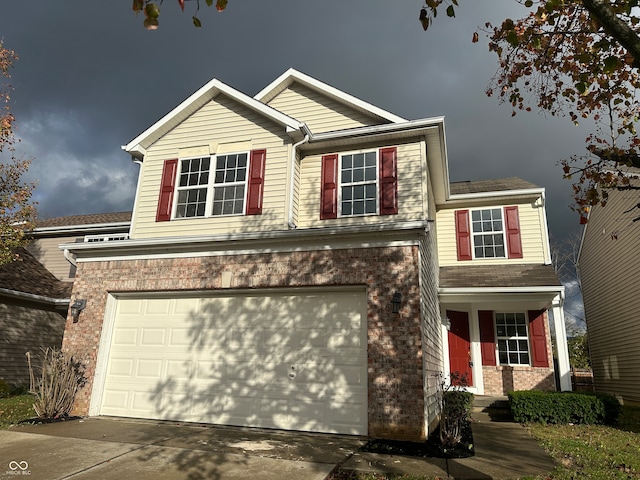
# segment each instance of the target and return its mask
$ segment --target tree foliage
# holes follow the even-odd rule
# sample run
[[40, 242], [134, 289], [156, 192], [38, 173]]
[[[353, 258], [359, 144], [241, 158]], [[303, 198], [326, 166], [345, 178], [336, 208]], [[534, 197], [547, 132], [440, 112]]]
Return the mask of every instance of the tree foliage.
[[[637, 93], [640, 84], [638, 69], [640, 62], [640, 14], [637, 0], [515, 0], [523, 6], [523, 17], [517, 20], [505, 19], [498, 27], [487, 23], [481, 31], [488, 37], [489, 49], [498, 56], [499, 67], [486, 90], [487, 96], [495, 96], [512, 106], [512, 116], [522, 110], [531, 111], [533, 107], [555, 116], [567, 117], [576, 124], [588, 120], [595, 122], [595, 130], [586, 139], [586, 153], [560, 161], [566, 178], [573, 180], [574, 209], [578, 211], [584, 223], [589, 206], [606, 203], [609, 188], [633, 188], [629, 182], [630, 167], [640, 167], [640, 140], [635, 133], [640, 111]], [[457, 0], [426, 0], [419, 17], [425, 31], [431, 25], [439, 10], [445, 8], [448, 17], [454, 17]], [[479, 41], [479, 32], [474, 32], [472, 42]]]
[[28, 169], [30, 161], [16, 158], [14, 145], [16, 141], [13, 130], [14, 118], [10, 110], [11, 86], [7, 83], [10, 78], [10, 69], [17, 57], [14, 51], [5, 48], [0, 41], [0, 73], [3, 80], [0, 84], [0, 153], [2, 161], [0, 168], [0, 265], [16, 259], [14, 252], [17, 247], [24, 246], [27, 242], [26, 232], [31, 228], [35, 215], [35, 207], [31, 201], [32, 192], [34, 187], [31, 183], [24, 182], [22, 178]]
[[568, 344], [569, 362], [572, 368], [590, 369], [591, 365], [589, 353], [587, 333], [584, 333], [568, 339]]
[[[156, 30], [159, 26], [160, 5], [163, 0], [133, 0], [133, 9], [135, 13], [143, 12], [145, 18], [143, 24], [148, 30]], [[200, 9], [200, 0], [195, 0], [195, 11], [192, 17], [193, 25], [199, 28], [202, 26], [201, 20], [197, 17]], [[216, 11], [222, 12], [227, 6], [228, 0], [215, 0]], [[190, 0], [176, 0], [180, 8], [184, 13], [185, 7], [185, 2]], [[205, 0], [206, 6], [210, 7], [214, 4], [214, 0]]]

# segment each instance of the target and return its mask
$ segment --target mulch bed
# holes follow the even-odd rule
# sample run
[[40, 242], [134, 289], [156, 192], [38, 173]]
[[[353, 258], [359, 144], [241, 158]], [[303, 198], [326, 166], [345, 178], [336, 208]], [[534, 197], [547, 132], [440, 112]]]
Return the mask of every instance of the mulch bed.
[[475, 453], [473, 446], [473, 437], [470, 423], [466, 422], [463, 427], [462, 434], [462, 441], [455, 447], [446, 447], [441, 444], [439, 436], [439, 429], [435, 430], [424, 443], [392, 440], [377, 439], [373, 439], [367, 442], [361, 449], [361, 451], [375, 453], [417, 457], [454, 458], [467, 458], [473, 456]]

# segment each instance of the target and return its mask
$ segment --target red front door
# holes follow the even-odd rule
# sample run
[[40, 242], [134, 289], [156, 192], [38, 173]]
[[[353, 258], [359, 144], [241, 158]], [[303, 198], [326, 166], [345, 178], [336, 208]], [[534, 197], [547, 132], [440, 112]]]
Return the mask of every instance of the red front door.
[[[446, 314], [450, 321], [451, 327], [448, 333], [449, 356], [450, 372], [462, 376], [466, 376], [466, 383], [469, 387], [473, 385], [470, 340], [469, 321], [467, 313], [447, 310]], [[455, 385], [461, 385], [460, 380], [451, 382]]]

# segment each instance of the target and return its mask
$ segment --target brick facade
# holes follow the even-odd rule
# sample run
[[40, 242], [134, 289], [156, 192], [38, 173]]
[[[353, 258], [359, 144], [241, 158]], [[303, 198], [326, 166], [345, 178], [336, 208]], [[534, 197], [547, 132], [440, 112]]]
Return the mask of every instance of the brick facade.
[[549, 364], [548, 368], [533, 367], [527, 366], [483, 366], [483, 373], [484, 391], [485, 395], [507, 395], [510, 391], [523, 390], [531, 390], [556, 391], [555, 376], [553, 365], [552, 347], [550, 340], [550, 329], [548, 321], [548, 314], [545, 314], [545, 333], [547, 340], [547, 355]]
[[[367, 299], [368, 378], [368, 428], [370, 436], [414, 440], [425, 439], [420, 307], [418, 246], [342, 250], [202, 257], [79, 262], [72, 297], [87, 299], [87, 305], [77, 324], [67, 319], [63, 348], [72, 351], [85, 365], [88, 382], [76, 399], [74, 414], [87, 416], [108, 294], [122, 292], [168, 292], [217, 290], [227, 286], [231, 289], [285, 288], [319, 286], [366, 285]], [[402, 293], [402, 307], [399, 314], [392, 314], [391, 299], [395, 291]]]

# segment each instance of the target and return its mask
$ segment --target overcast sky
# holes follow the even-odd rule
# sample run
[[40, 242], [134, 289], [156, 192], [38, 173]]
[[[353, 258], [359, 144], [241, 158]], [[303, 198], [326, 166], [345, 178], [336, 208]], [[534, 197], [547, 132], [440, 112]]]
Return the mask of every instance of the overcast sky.
[[202, 29], [193, 28], [191, 18], [196, 2], [188, 1], [183, 15], [175, 0], [166, 0], [162, 8], [159, 31], [151, 32], [142, 27], [143, 16], [132, 13], [130, 0], [93, 2], [78, 0], [23, 0], [4, 3], [0, 20], [0, 38], [21, 56], [13, 71], [14, 105], [20, 155], [34, 158], [29, 177], [38, 180], [37, 197], [41, 217], [125, 210], [132, 208], [138, 169], [120, 148], [214, 76], [251, 97], [290, 66], [407, 119], [445, 116], [450, 174], [452, 181], [517, 176], [547, 188], [547, 209], [552, 236], [560, 238], [579, 228], [577, 216], [570, 211], [570, 183], [562, 178], [556, 161], [584, 151], [585, 127], [574, 127], [568, 119], [547, 118], [536, 113], [521, 113], [512, 119], [510, 107], [483, 93], [498, 64], [484, 42], [471, 44], [472, 33], [486, 22], [521, 16], [521, 8], [512, 0], [462, 2], [455, 19], [448, 19], [442, 11], [429, 33], [424, 33], [417, 19], [421, 0], [390, 1], [374, 0], [230, 0], [227, 11], [220, 13], [202, 3]]

